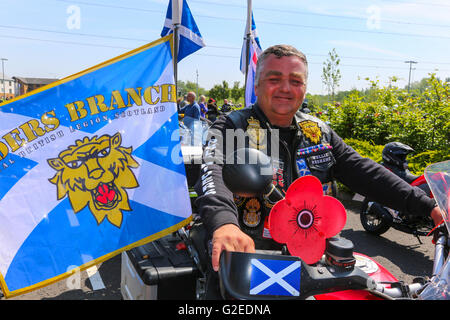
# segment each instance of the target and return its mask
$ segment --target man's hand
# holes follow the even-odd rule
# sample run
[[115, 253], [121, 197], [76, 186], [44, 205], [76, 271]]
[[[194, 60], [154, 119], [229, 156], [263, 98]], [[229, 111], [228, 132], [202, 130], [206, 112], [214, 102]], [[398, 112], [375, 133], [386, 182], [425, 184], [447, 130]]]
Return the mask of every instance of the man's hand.
[[212, 264], [214, 271], [218, 271], [219, 267], [219, 261], [222, 250], [255, 253], [255, 247], [253, 239], [239, 229], [240, 228], [233, 224], [227, 224], [220, 227], [214, 231], [212, 241]]
[[431, 212], [431, 218], [432, 218], [435, 225], [436, 226], [440, 224], [443, 219], [443, 214], [442, 216], [441, 211], [439, 207], [437, 205], [436, 208], [435, 206]]

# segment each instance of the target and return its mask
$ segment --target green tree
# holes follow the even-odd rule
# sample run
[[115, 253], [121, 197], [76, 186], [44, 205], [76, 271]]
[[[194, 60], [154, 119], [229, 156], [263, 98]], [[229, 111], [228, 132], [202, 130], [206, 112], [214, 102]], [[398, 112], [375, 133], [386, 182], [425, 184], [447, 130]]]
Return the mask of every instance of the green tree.
[[245, 88], [239, 86], [240, 82], [239, 81], [235, 81], [233, 86], [231, 89], [230, 93], [233, 100], [236, 104], [238, 102], [240, 98], [244, 96]]
[[327, 61], [323, 63], [322, 81], [325, 85], [327, 89], [328, 93], [332, 98], [333, 101], [335, 96], [336, 91], [339, 86], [339, 82], [341, 79], [341, 74], [339, 69], [340, 59], [334, 47], [333, 50], [328, 53], [328, 57]]
[[208, 96], [213, 98], [216, 100], [221, 100], [228, 99], [230, 95], [230, 91], [231, 91], [227, 82], [225, 80], [221, 83], [223, 84], [218, 84], [214, 85], [210, 90], [209, 89]]
[[[178, 80], [177, 83], [177, 92], [179, 97], [180, 97], [186, 94], [191, 91], [197, 94], [197, 85], [195, 82], [189, 81], [184, 81]], [[205, 95], [207, 92], [207, 90], [199, 86], [198, 91], [198, 95]]]

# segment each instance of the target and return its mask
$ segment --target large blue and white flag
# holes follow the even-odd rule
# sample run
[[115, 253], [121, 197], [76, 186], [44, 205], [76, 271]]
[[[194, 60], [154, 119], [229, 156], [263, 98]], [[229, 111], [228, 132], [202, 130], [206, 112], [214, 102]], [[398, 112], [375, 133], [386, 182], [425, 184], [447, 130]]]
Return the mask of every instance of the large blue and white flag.
[[177, 57], [178, 62], [190, 54], [195, 52], [205, 46], [204, 41], [191, 12], [186, 0], [169, 0], [169, 4], [163, 29], [160, 35], [163, 37], [174, 32], [174, 24], [178, 24], [179, 41], [179, 45]]
[[[250, 39], [254, 40], [254, 44], [255, 50], [258, 57], [262, 52], [260, 42], [253, 15], [253, 13], [251, 13], [251, 25], [249, 25], [247, 21], [246, 33], [244, 38], [244, 42], [241, 51], [240, 69], [243, 74], [245, 74], [246, 70], [245, 65], [246, 67], [246, 55], [247, 51], [246, 40], [249, 34], [250, 34]], [[250, 28], [250, 30], [247, 29]]]
[[191, 208], [181, 152], [171, 47], [173, 36], [169, 36], [142, 47], [0, 105], [0, 283], [5, 296], [10, 297], [41, 287], [106, 260], [122, 252], [173, 232], [191, 220]]
[[[253, 12], [251, 15], [251, 24], [247, 21], [246, 35], [244, 38], [241, 54], [240, 69], [242, 73], [246, 74], [245, 102], [245, 106], [248, 107], [256, 102], [257, 98], [255, 94], [254, 86], [255, 84], [256, 66], [258, 58], [262, 51], [253, 16]], [[249, 45], [247, 49], [247, 39], [249, 39]], [[248, 67], [246, 58], [248, 55]]]
[[267, 295], [290, 296], [300, 296], [301, 263], [298, 259], [297, 261], [287, 260], [251, 259], [251, 265], [250, 294], [255, 295]]
[[255, 92], [255, 85], [256, 67], [258, 59], [257, 50], [257, 46], [255, 45], [255, 41], [252, 40], [250, 44], [249, 53], [249, 64], [247, 72], [247, 79], [245, 91], [245, 106], [248, 107], [255, 103], [257, 99]]

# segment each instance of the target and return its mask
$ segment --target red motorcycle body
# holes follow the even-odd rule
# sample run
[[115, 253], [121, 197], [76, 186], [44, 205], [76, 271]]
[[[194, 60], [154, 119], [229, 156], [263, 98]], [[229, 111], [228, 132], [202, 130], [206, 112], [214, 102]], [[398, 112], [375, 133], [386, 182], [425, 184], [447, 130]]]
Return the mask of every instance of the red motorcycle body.
[[426, 180], [425, 179], [424, 175], [422, 175], [420, 176], [410, 184], [413, 186], [418, 186], [423, 184], [427, 184]]
[[[424, 175], [423, 174], [420, 176], [410, 184], [413, 186], [420, 187], [422, 185], [428, 185]], [[434, 198], [434, 197], [431, 191], [427, 194], [430, 198]]]
[[[380, 264], [371, 258], [367, 256], [360, 253], [354, 253], [355, 258], [362, 263], [366, 265], [365, 269], [367, 270], [368, 275], [372, 277], [375, 281], [380, 282], [398, 282], [398, 279], [394, 277], [391, 273]], [[313, 296], [317, 300], [384, 300], [378, 296], [374, 295], [369, 292], [365, 290], [347, 290], [343, 291], [340, 291]], [[388, 288], [391, 286], [387, 285], [385, 286]]]

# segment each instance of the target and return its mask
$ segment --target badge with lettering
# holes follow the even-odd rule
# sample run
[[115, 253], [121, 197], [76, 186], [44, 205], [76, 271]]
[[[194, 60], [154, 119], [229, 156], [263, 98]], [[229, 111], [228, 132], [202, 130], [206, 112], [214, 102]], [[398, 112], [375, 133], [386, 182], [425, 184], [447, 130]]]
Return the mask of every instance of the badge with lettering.
[[250, 140], [249, 143], [251, 148], [256, 148], [254, 149], [262, 150], [266, 148], [265, 142], [266, 134], [265, 130], [261, 128], [259, 120], [255, 119], [251, 117], [247, 120], [248, 124], [247, 131], [246, 131], [248, 135]]
[[251, 227], [256, 227], [260, 224], [261, 220], [261, 207], [260, 203], [257, 198], [250, 198], [246, 203], [245, 208], [243, 212], [243, 221], [246, 226]]
[[313, 143], [319, 143], [322, 136], [322, 133], [319, 127], [317, 122], [314, 122], [310, 120], [306, 120], [298, 123], [302, 131], [306, 138], [310, 140]]
[[332, 163], [332, 156], [331, 152], [325, 152], [320, 154], [314, 155], [312, 155], [307, 158], [309, 163], [311, 167], [319, 167], [323, 164], [327, 163]]
[[332, 152], [327, 150], [328, 151], [324, 151], [309, 155], [306, 159], [308, 166], [311, 170], [317, 170], [323, 172], [324, 172], [330, 169], [336, 162]]

